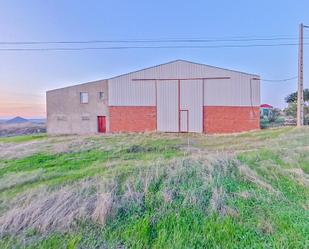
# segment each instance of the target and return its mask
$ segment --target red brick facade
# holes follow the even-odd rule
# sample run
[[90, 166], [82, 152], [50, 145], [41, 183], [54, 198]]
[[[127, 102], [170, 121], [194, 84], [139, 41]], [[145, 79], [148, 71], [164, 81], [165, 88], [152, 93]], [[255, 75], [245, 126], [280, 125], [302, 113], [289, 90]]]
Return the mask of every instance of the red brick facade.
[[204, 114], [203, 128], [203, 132], [208, 134], [219, 133], [226, 133], [239, 132], [253, 130], [260, 128], [260, 112], [259, 107], [243, 107], [221, 106], [204, 106], [203, 110]]
[[[221, 106], [204, 106], [203, 110], [204, 114], [203, 127], [203, 132], [208, 134], [240, 132], [259, 129], [260, 127], [260, 112], [259, 107], [243, 107]], [[133, 132], [156, 131], [156, 107], [144, 106], [109, 106], [110, 120], [110, 132]]]
[[109, 106], [110, 120], [110, 132], [135, 132], [152, 131], [156, 131], [156, 107], [148, 106]]

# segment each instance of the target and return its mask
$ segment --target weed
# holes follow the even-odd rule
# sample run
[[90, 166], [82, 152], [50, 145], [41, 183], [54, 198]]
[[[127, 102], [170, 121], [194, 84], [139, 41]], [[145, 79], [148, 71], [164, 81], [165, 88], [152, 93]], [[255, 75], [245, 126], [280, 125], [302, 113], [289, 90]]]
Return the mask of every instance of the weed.
[[[0, 155], [0, 223], [1, 227], [0, 248], [257, 248], [307, 248], [309, 239], [308, 186], [308, 150], [309, 146], [308, 129], [297, 130], [292, 128], [282, 128], [233, 135], [211, 136], [192, 134], [126, 134], [86, 137], [60, 137], [46, 138], [44, 150], [39, 150], [40, 143], [33, 143], [33, 152], [14, 159]], [[5, 151], [11, 155], [17, 147], [13, 145]], [[28, 142], [19, 141], [20, 147]]]

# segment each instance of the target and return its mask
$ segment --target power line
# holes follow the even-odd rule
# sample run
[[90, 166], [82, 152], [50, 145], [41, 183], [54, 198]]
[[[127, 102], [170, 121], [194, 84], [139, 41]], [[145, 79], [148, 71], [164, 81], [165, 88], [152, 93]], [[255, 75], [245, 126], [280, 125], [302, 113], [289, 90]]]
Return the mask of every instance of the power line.
[[294, 76], [294, 77], [282, 79], [260, 79], [261, 81], [270, 82], [285, 82], [297, 79], [298, 77], [299, 76]]
[[[236, 44], [216, 45], [179, 45], [157, 46], [118, 46], [96, 47], [61, 47], [33, 48], [0, 48], [0, 51], [71, 51], [92, 50], [118, 50], [141, 49], [166, 49], [189, 48], [197, 49], [210, 48], [239, 48], [262, 47], [277, 47], [292, 46], [296, 46], [299, 44], [295, 43], [279, 43], [275, 44], [244, 44], [240, 45]], [[309, 43], [304, 43], [304, 45], [309, 45]]]
[[[203, 38], [181, 39], [145, 39], [123, 40], [96, 40], [74, 41], [20, 41], [6, 42], [4, 41], [0, 42], [0, 45], [29, 45], [50, 44], [86, 44], [109, 43], [198, 43], [205, 42], [209, 43], [214, 42], [236, 42], [259, 41], [269, 41], [292, 40], [297, 40], [297, 37], [289, 37], [291, 38], [285, 37], [268, 37], [264, 38], [228, 38], [230, 39], [224, 38]], [[303, 39], [309, 39], [309, 37], [307, 37]]]

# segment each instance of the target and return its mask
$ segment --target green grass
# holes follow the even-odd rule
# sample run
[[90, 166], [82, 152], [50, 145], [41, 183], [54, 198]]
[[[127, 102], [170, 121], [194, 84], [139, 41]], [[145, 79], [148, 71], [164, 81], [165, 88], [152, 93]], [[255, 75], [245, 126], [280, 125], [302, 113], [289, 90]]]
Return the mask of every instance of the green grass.
[[29, 141], [43, 139], [47, 137], [47, 135], [45, 134], [39, 134], [35, 135], [23, 135], [19, 136], [5, 137], [0, 138], [0, 142], [3, 143], [16, 143], [27, 142]]
[[296, 128], [292, 127], [286, 127], [284, 128], [279, 128], [263, 129], [265, 130], [251, 132], [240, 134], [239, 137], [244, 138], [252, 137], [264, 140], [267, 139], [273, 139], [292, 131]]
[[277, 190], [281, 192], [285, 197], [294, 202], [297, 201], [304, 202], [308, 200], [309, 194], [309, 190], [308, 186], [304, 186], [293, 178], [291, 174], [284, 170], [295, 167], [294, 162], [291, 166], [289, 163], [284, 162], [280, 155], [283, 153], [279, 152], [275, 152], [270, 149], [261, 149], [254, 152], [250, 152], [239, 154], [238, 157], [239, 161], [253, 169], [270, 184]]
[[[21, 158], [1, 161], [0, 174], [0, 185], [6, 179], [21, 174], [21, 179], [12, 185], [4, 186], [0, 195], [0, 214], [4, 215], [13, 199], [18, 205], [18, 198], [42, 187], [49, 187], [52, 194], [65, 186], [72, 186], [82, 180], [95, 178], [99, 183], [112, 182], [112, 186], [101, 191], [112, 193], [114, 206], [103, 225], [88, 217], [80, 218], [67, 229], [40, 231], [30, 227], [21, 233], [4, 235], [0, 241], [0, 248], [231, 248], [309, 248], [309, 189], [307, 181], [308, 163], [309, 129], [297, 130], [290, 127], [236, 135], [220, 136], [188, 135], [191, 140], [188, 152], [186, 148], [187, 136], [162, 134], [138, 135], [119, 135], [108, 137], [87, 137], [85, 141], [96, 141], [90, 148], [58, 153], [41, 151]], [[26, 182], [26, 175], [39, 175]], [[239, 170], [240, 165], [246, 168], [248, 172]], [[296, 169], [301, 176], [293, 173]], [[53, 143], [57, 143], [57, 138], [53, 138]], [[271, 186], [272, 191], [263, 186]]]
[[[119, 170], [125, 171], [134, 168], [135, 161], [148, 162], [160, 159], [167, 160], [180, 155], [180, 151], [175, 145], [175, 141], [154, 140], [150, 143], [142, 143], [138, 145], [134, 144], [129, 146], [125, 146], [111, 150], [89, 150], [56, 154], [37, 153], [20, 159], [0, 160], [2, 167], [0, 167], [0, 177], [5, 178], [9, 175], [22, 172], [30, 174], [39, 170], [43, 173], [36, 179], [31, 181], [21, 182], [12, 188], [2, 188], [2, 195], [13, 196], [30, 188], [34, 188], [43, 185], [48, 185], [50, 186], [79, 180], [83, 178], [90, 177]], [[108, 168], [106, 165], [110, 162], [117, 162], [116, 168]]]

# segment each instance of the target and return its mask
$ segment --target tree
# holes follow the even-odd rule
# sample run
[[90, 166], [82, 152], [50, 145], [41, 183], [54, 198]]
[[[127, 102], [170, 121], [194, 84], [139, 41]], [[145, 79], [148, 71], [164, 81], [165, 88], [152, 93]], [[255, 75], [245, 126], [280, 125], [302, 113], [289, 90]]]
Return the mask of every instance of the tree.
[[[284, 109], [284, 113], [288, 116], [292, 116], [292, 117], [296, 118], [297, 114], [297, 92], [296, 92], [289, 94], [285, 99], [285, 100], [288, 104], [287, 108]], [[305, 89], [304, 92], [304, 123], [307, 124], [309, 123], [309, 89]]]
[[[289, 103], [297, 102], [297, 92], [292, 92], [294, 93], [289, 94], [285, 99], [286, 102]], [[307, 88], [308, 89], [304, 89], [304, 102], [309, 102], [309, 89]]]
[[288, 116], [290, 116], [296, 118], [297, 109], [297, 105], [296, 102], [290, 102], [286, 108], [284, 109], [284, 113]]
[[270, 122], [275, 122], [278, 118], [280, 116], [281, 110], [277, 108], [275, 108], [272, 110], [272, 114], [270, 118], [269, 119]]

